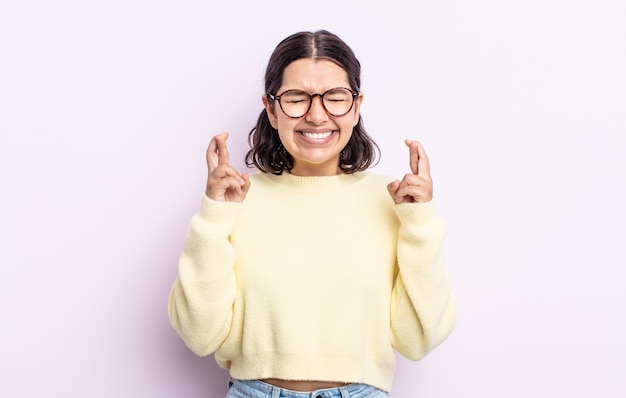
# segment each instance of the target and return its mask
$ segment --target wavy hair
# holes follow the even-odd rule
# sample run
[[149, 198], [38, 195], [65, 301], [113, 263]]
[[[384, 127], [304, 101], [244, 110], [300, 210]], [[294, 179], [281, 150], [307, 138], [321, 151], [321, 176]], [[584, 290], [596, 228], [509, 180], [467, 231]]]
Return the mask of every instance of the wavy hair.
[[[356, 92], [360, 92], [361, 78], [361, 66], [352, 49], [336, 35], [324, 30], [319, 30], [315, 32], [301, 32], [293, 34], [280, 42], [273, 52], [269, 60], [265, 75], [265, 93], [275, 95], [282, 84], [283, 72], [288, 65], [297, 60], [305, 58], [316, 60], [330, 60], [342, 68], [347, 72], [350, 88]], [[247, 153], [245, 159], [247, 166], [257, 168], [262, 172], [280, 175], [284, 171], [290, 171], [294, 165], [293, 157], [286, 151], [279, 138], [278, 131], [271, 126], [267, 113], [264, 107], [258, 118], [256, 125], [249, 133], [248, 141], [251, 148]], [[362, 118], [360, 114], [358, 122], [353, 131], [350, 140], [341, 152], [338, 166], [343, 173], [352, 173], [365, 170], [376, 163], [380, 154], [379, 148], [365, 130]]]

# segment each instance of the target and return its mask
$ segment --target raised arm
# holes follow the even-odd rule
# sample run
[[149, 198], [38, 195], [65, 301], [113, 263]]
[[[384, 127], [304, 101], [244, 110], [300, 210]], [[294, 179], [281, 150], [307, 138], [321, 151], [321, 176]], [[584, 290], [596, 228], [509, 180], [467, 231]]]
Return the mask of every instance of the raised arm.
[[455, 324], [456, 310], [449, 279], [444, 263], [443, 252], [443, 243], [446, 231], [446, 222], [436, 214], [434, 203], [429, 161], [423, 146], [417, 141], [407, 140], [411, 173], [404, 176], [401, 181], [396, 180], [388, 185], [388, 190], [396, 205], [394, 209], [400, 221], [397, 252], [398, 271], [392, 294], [391, 322], [392, 344], [399, 352], [408, 358], [415, 360], [422, 358], [448, 336]]
[[241, 206], [250, 186], [248, 174], [240, 175], [229, 163], [229, 157], [226, 142], [228, 135], [224, 133], [213, 137], [209, 145], [206, 156], [208, 169], [207, 188], [199, 212], [191, 218], [184, 249], [179, 261], [179, 273], [170, 294], [169, 305], [169, 316], [172, 324], [189, 348], [199, 355], [207, 355], [215, 351], [228, 335], [232, 319], [232, 308], [236, 293], [236, 280], [234, 272], [235, 252], [229, 238]]

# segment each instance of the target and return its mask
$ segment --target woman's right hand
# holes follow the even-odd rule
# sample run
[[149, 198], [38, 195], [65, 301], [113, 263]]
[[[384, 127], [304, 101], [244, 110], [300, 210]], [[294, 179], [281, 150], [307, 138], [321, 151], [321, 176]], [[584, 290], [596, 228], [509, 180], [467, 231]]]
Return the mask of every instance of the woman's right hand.
[[217, 135], [212, 138], [206, 153], [206, 157], [208, 169], [208, 176], [206, 190], [206, 196], [216, 201], [235, 202], [242, 202], [246, 195], [250, 186], [249, 174], [245, 173], [240, 175], [229, 163], [229, 156], [226, 141], [228, 137], [228, 133], [223, 133]]

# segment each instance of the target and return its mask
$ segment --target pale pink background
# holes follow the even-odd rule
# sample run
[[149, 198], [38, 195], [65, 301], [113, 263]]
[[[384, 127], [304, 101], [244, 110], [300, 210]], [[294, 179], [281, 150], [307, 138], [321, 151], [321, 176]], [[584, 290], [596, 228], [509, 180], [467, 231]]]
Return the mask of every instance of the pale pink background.
[[364, 119], [384, 154], [377, 171], [399, 176], [408, 171], [404, 137], [420, 138], [430, 154], [439, 209], [448, 221], [447, 260], [459, 306], [458, 326], [449, 339], [422, 362], [399, 361], [392, 398], [464, 398], [609, 397], [626, 396], [625, 241], [624, 147], [626, 130], [626, 8], [621, 1], [397, 1], [233, 2], [128, 0], [124, 1], [3, 1], [0, 5], [0, 236], [0, 397], [223, 397], [227, 375], [210, 358], [197, 358], [186, 349], [168, 323], [166, 305], [190, 216], [197, 210], [205, 182], [204, 150], [211, 136], [228, 129], [233, 163], [241, 169], [246, 137], [260, 110], [263, 71], [270, 53], [279, 40], [296, 30], [326, 28], [339, 34], [354, 48], [364, 67]]

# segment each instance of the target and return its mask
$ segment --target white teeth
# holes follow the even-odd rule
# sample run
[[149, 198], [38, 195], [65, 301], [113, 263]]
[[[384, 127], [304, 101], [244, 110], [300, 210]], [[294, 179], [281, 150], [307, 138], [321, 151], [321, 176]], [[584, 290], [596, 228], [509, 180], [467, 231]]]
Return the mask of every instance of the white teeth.
[[302, 133], [306, 138], [315, 139], [319, 139], [317, 140], [323, 139], [329, 137], [332, 133], [332, 131], [328, 131], [330, 132], [318, 133], [302, 132]]

